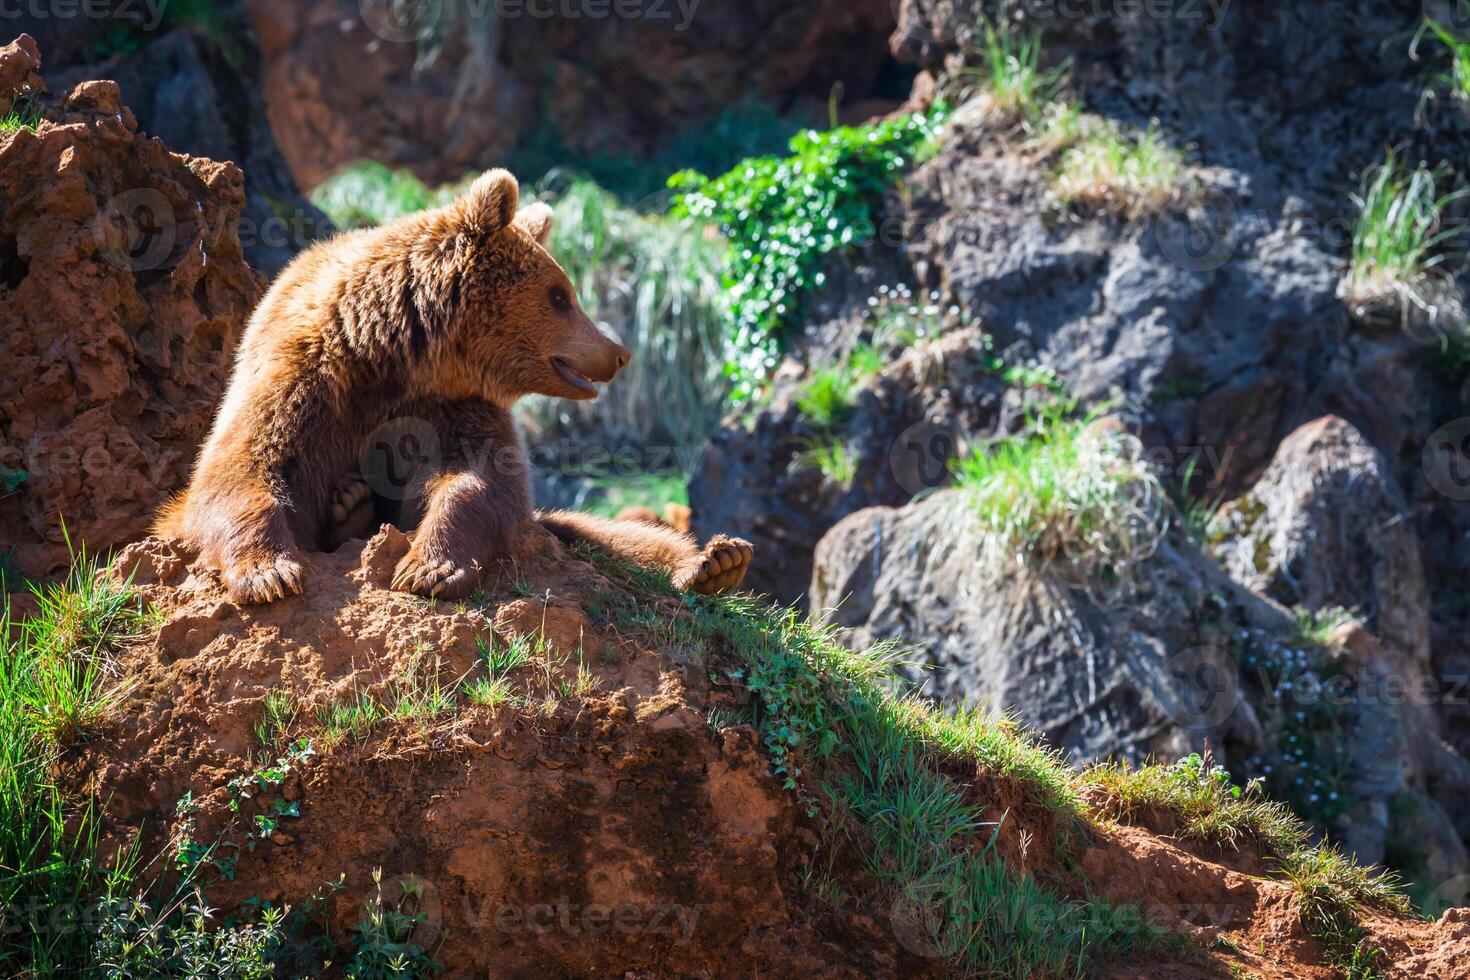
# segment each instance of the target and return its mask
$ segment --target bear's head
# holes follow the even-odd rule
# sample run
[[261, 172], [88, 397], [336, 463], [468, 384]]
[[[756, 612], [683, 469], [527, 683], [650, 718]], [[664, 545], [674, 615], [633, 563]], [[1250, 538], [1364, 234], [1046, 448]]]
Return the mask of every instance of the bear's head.
[[545, 247], [554, 221], [550, 207], [538, 202], [518, 211], [518, 183], [504, 170], [491, 170], [479, 177], [459, 199], [429, 216], [426, 232], [435, 255], [429, 264], [439, 273], [438, 293], [453, 297], [450, 346], [470, 388], [479, 385], [479, 395], [503, 404], [532, 393], [580, 401], [597, 398], [596, 382], [609, 382], [631, 359], [631, 352], [600, 332], [583, 310], [567, 274]]

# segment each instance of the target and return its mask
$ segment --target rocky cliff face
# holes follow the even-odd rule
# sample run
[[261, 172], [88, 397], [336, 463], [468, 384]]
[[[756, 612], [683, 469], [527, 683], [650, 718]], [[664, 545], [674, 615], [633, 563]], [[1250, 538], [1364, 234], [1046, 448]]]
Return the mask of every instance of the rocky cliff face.
[[143, 135], [114, 82], [82, 82], [64, 96], [48, 97], [39, 75], [40, 57], [33, 40], [26, 36], [0, 51], [0, 110], [20, 98], [29, 112], [41, 113], [36, 127], [0, 133], [0, 333], [5, 350], [0, 376], [0, 418], [7, 492], [0, 502], [4, 541], [22, 572], [47, 576], [70, 562], [64, 531], [95, 554], [142, 536], [161, 501], [185, 482], [230, 370], [233, 345], [264, 285], [245, 262], [235, 227], [245, 206], [243, 175], [235, 165], [172, 153], [162, 141]]

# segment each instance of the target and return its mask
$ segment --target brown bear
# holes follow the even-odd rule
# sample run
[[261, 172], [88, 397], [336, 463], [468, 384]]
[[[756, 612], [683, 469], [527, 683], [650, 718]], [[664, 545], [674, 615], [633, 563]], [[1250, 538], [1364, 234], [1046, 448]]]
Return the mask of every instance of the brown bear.
[[[461, 198], [444, 207], [320, 243], [298, 257], [277, 278], [248, 323], [228, 390], [185, 493], [164, 507], [155, 528], [221, 574], [232, 599], [261, 604], [303, 591], [310, 550], [329, 550], [369, 531], [384, 512], [413, 536], [412, 548], [396, 569], [393, 588], [435, 598], [462, 598], [474, 590], [483, 564], [507, 551], [514, 526], [532, 515], [527, 459], [509, 412], [518, 399], [531, 393], [576, 400], [590, 399], [628, 363], [631, 353], [599, 332], [580, 307], [568, 277], [544, 247], [553, 220], [550, 207], [536, 203], [518, 212], [518, 184], [508, 172], [493, 169], [478, 178]], [[642, 564], [669, 572], [679, 587], [704, 592], [732, 590], [742, 580], [754, 549], [746, 542], [721, 536], [701, 550], [690, 536], [634, 521], [608, 521], [579, 513], [535, 515], [561, 538], [587, 540]], [[419, 460], [394, 499], [385, 500], [360, 474], [367, 438], [391, 419], [406, 419], [435, 436], [442, 452]]]

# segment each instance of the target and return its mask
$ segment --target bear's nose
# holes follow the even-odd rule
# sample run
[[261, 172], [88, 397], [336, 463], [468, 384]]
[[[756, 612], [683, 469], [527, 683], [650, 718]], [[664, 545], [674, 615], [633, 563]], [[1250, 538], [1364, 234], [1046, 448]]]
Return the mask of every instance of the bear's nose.
[[615, 361], [617, 366], [617, 370], [621, 370], [631, 362], [632, 356], [630, 351], [623, 347], [619, 346], [615, 354]]

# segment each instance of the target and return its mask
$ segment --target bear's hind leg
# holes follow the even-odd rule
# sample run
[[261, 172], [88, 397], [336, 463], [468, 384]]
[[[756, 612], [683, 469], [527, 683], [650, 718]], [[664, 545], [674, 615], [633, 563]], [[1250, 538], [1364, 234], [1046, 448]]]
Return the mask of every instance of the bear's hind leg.
[[664, 525], [637, 520], [610, 520], [577, 512], [556, 511], [539, 513], [536, 520], [565, 542], [586, 541], [615, 556], [629, 560], [642, 567], [669, 573], [675, 588], [699, 594], [720, 594], [734, 590], [743, 580], [754, 554], [754, 547], [750, 542], [722, 535], [712, 539], [702, 550], [692, 536]]
[[351, 540], [369, 537], [376, 528], [376, 508], [371, 490], [366, 481], [354, 470], [343, 477], [333, 495], [325, 531], [325, 551], [335, 551]]

